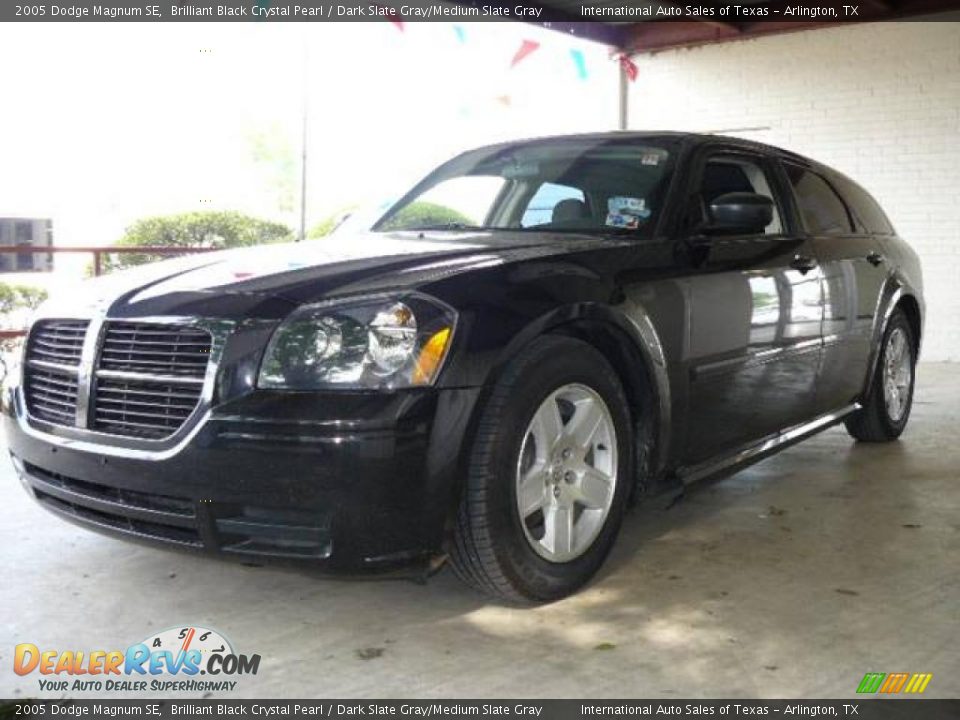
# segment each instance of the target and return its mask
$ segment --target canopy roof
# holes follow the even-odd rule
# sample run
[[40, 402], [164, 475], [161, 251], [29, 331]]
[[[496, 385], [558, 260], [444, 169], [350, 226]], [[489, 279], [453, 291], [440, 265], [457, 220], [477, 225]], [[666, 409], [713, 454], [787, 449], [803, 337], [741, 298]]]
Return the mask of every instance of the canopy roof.
[[[668, 13], [682, 12], [686, 2], [658, 2], [646, 0], [535, 0], [527, 7], [540, 7], [542, 11], [536, 23], [555, 30], [602, 43], [630, 53], [638, 53], [735, 40], [794, 31], [828, 27], [843, 23], [902, 19], [944, 12], [960, 10], [960, 0], [844, 0], [838, 5], [828, 1], [842, 14], [844, 3], [857, 7], [856, 15], [840, 20], [828, 20], [805, 17], [785, 18], [783, 11], [790, 3], [779, 0], [736, 0], [737, 5], [768, 12], [767, 19], [751, 19], [755, 15], [743, 14], [722, 21], [717, 15], [700, 19], [673, 20]], [[517, 5], [507, 0], [484, 0], [484, 4], [512, 9]], [[453, 0], [456, 5], [472, 6], [477, 3], [469, 0]], [[649, 15], [640, 15], [644, 8], [649, 8]], [[703, 4], [718, 10], [721, 5]], [[632, 11], [626, 16], [622, 15], [624, 8]], [[791, 7], [808, 7], [797, 3]], [[618, 9], [621, 14], [610, 14]]]

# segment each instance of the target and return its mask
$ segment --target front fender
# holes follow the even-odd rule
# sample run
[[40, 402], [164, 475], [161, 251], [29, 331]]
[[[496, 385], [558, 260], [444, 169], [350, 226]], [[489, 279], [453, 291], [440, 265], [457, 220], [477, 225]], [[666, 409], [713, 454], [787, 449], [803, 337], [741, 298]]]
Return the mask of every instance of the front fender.
[[[517, 354], [532, 341], [545, 334], [561, 333], [579, 336], [588, 341], [601, 335], [605, 340], [598, 349], [606, 355], [622, 377], [633, 404], [638, 405], [641, 397], [648, 396], [652, 404], [653, 416], [644, 418], [640, 441], [651, 446], [643, 456], [649, 459], [644, 470], [656, 477], [661, 475], [669, 458], [672, 421], [672, 401], [666, 355], [662, 341], [649, 312], [639, 303], [625, 299], [619, 305], [613, 305], [597, 302], [584, 302], [567, 305], [541, 315], [522, 328], [501, 351], [485, 382], [488, 387]], [[620, 357], [610, 357], [618, 349]]]

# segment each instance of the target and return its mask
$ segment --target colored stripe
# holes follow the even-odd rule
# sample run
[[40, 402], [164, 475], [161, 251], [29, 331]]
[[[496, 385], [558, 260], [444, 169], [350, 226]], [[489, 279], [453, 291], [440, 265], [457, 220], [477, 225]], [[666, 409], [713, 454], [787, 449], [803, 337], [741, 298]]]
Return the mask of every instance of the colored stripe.
[[917, 693], [923, 693], [933, 676], [933, 673], [926, 673], [922, 682], [916, 690]]
[[887, 677], [880, 689], [879, 692], [889, 694], [898, 693], [906, 681], [908, 677], [907, 673], [890, 673]]
[[894, 693], [899, 693], [907, 681], [909, 677], [909, 673], [897, 673], [898, 679], [892, 691]]
[[885, 673], [866, 673], [859, 686], [856, 692], [859, 693], [869, 693], [871, 694], [877, 692], [878, 688], [885, 677]]

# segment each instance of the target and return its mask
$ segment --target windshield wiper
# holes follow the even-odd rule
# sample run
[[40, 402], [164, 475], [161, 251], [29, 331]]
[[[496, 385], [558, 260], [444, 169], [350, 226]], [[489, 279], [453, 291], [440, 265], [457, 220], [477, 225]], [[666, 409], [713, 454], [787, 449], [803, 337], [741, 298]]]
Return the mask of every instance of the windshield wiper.
[[598, 228], [589, 232], [591, 233], [612, 236], [635, 236], [639, 235], [640, 229], [639, 227], [630, 228], [626, 227], [617, 227], [612, 226], [608, 227]]
[[581, 235], [591, 236], [624, 237], [636, 236], [640, 234], [640, 228], [633, 228], [609, 226], [578, 228], [554, 228], [539, 226], [525, 227], [511, 228], [512, 230], [524, 232], [533, 232], [558, 234]]
[[483, 231], [496, 229], [491, 227], [476, 225], [472, 225], [460, 222], [447, 222], [438, 224], [400, 228], [399, 230], [415, 232], [421, 231]]

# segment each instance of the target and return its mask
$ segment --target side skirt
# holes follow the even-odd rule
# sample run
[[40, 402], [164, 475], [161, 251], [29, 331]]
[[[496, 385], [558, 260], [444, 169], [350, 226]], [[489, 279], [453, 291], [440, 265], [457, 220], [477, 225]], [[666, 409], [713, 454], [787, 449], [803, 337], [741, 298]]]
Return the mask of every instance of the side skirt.
[[809, 422], [794, 426], [743, 447], [729, 454], [692, 466], [678, 468], [676, 475], [684, 486], [709, 478], [728, 475], [774, 454], [840, 422], [846, 417], [861, 408], [860, 403], [854, 403], [843, 408], [823, 415]]

